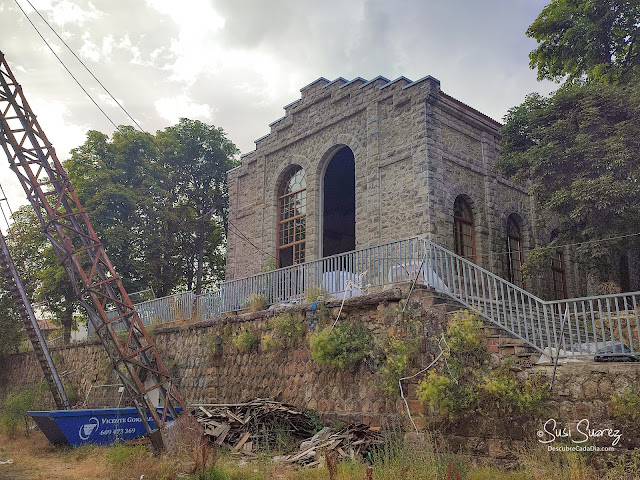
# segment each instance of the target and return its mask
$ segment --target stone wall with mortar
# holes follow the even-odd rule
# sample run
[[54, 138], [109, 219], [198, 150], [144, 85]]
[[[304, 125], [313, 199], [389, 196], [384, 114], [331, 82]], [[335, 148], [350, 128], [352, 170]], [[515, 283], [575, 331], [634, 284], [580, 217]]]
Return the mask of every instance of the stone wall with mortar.
[[[453, 205], [457, 195], [465, 195], [471, 204], [475, 221], [476, 263], [500, 275], [506, 275], [506, 220], [513, 212], [521, 216], [524, 249], [529, 249], [552, 231], [534, 221], [532, 200], [526, 189], [497, 174], [495, 168], [500, 142], [499, 123], [441, 91], [439, 81], [429, 76], [414, 82], [402, 77], [392, 81], [378, 77], [370, 81], [359, 78], [349, 81], [341, 78], [331, 81], [321, 78], [301, 89], [301, 98], [285, 107], [285, 116], [270, 125], [270, 133], [256, 141], [256, 150], [243, 156], [242, 165], [228, 172], [231, 228], [228, 243], [226, 278], [230, 280], [260, 273], [272, 262], [263, 252], [277, 256], [277, 194], [283, 178], [294, 165], [305, 168], [307, 183], [306, 230], [306, 261], [321, 257], [323, 188], [324, 171], [336, 152], [345, 145], [353, 151], [355, 162], [355, 221], [356, 249], [423, 234], [447, 248], [453, 249]], [[584, 294], [584, 274], [570, 265], [567, 269], [571, 297]], [[549, 298], [549, 277], [527, 287]], [[239, 235], [239, 229], [261, 252]]]
[[[266, 352], [259, 349], [243, 353], [231, 344], [230, 338], [241, 329], [249, 326], [260, 337], [267, 332], [269, 319], [284, 313], [301, 314], [306, 326], [311, 315], [310, 305], [234, 315], [193, 324], [153, 329], [153, 334], [157, 347], [188, 403], [234, 403], [259, 397], [272, 399], [315, 410], [326, 418], [355, 422], [389, 423], [403, 420], [403, 405], [400, 399], [385, 397], [380, 387], [379, 379], [365, 363], [350, 371], [326, 369], [311, 359], [306, 335], [287, 343], [284, 348]], [[111, 370], [101, 345], [94, 341], [51, 350], [66, 381], [73, 384], [82, 400], [91, 385], [109, 384], [117, 381]], [[397, 304], [409, 291], [407, 286], [392, 288], [384, 292], [346, 300], [340, 321], [354, 321], [363, 323], [378, 337], [403, 328]], [[11, 356], [3, 360], [0, 370], [0, 389], [5, 390], [24, 384], [34, 384], [42, 379], [42, 374], [32, 354], [27, 352]], [[437, 337], [445, 321], [444, 306], [432, 305], [438, 298], [426, 290], [418, 289], [413, 316], [423, 322], [425, 338]], [[425, 344], [415, 360], [417, 366], [431, 361], [434, 357]], [[326, 317], [336, 315], [341, 301], [327, 302]], [[214, 346], [221, 341], [221, 352]], [[319, 314], [314, 313], [316, 323]]]
[[[613, 416], [611, 406], [611, 397], [633, 387], [637, 389], [640, 382], [640, 365], [632, 363], [568, 363], [559, 365], [552, 392], [540, 417], [535, 419], [521, 418], [508, 418], [498, 412], [466, 417], [454, 423], [443, 425], [433, 421], [433, 416], [417, 414], [414, 418], [419, 428], [430, 430], [453, 451], [474, 457], [487, 457], [510, 463], [524, 450], [528, 450], [545, 442], [543, 448], [568, 446], [581, 447], [611, 447], [618, 433], [620, 437], [611, 453], [620, 453], [640, 447], [640, 427], [636, 424]], [[553, 365], [538, 365], [520, 370], [518, 376], [523, 380], [535, 373], [549, 382], [553, 375]], [[589, 434], [589, 430], [594, 433], [587, 441], [584, 433]], [[561, 438], [562, 430], [569, 436]], [[556, 436], [555, 441], [549, 432]]]
[[[259, 397], [272, 399], [315, 410], [326, 420], [400, 426], [411, 429], [402, 399], [385, 394], [371, 365], [363, 364], [351, 371], [325, 369], [311, 358], [306, 337], [296, 338], [281, 349], [266, 352], [259, 349], [245, 353], [240, 352], [227, 339], [240, 329], [250, 326], [260, 337], [267, 332], [269, 319], [283, 313], [302, 314], [306, 326], [311, 314], [309, 304], [254, 313], [243, 313], [193, 324], [158, 328], [153, 333], [159, 349], [188, 403], [231, 403]], [[577, 421], [587, 418], [594, 428], [616, 428], [622, 431], [621, 449], [639, 445], [637, 427], [621, 424], [612, 417], [610, 409], [611, 395], [640, 384], [640, 364], [601, 364], [591, 362], [560, 364], [552, 395], [546, 404], [543, 419], [532, 422], [515, 419], [507, 421], [500, 414], [474, 415], [454, 424], [440, 424], [417, 400], [416, 383], [406, 384], [409, 403], [416, 425], [422, 429], [429, 429], [453, 449], [469, 455], [510, 460], [519, 447], [536, 443], [542, 420], [553, 418], [561, 425], [575, 428]], [[358, 321], [364, 323], [376, 337], [393, 334], [402, 336], [405, 326], [399, 314], [399, 301], [407, 296], [408, 286], [404, 285], [374, 294], [347, 300], [340, 321]], [[73, 383], [82, 399], [91, 385], [112, 383], [116, 380], [108, 367], [106, 356], [100, 344], [88, 342], [52, 350], [66, 382]], [[412, 315], [423, 323], [423, 346], [411, 365], [411, 371], [415, 372], [432, 361], [437, 353], [433, 339], [438, 337], [455, 307], [419, 285], [412, 298]], [[3, 359], [0, 368], [0, 397], [10, 389], [40, 381], [43, 377], [31, 353], [22, 353]], [[522, 360], [530, 359], [531, 355], [518, 340], [500, 334], [498, 328], [490, 327], [487, 348], [495, 362], [507, 355], [514, 355]], [[530, 365], [530, 361], [521, 361], [517, 375], [522, 379], [537, 373], [551, 379], [552, 365]], [[327, 314], [313, 313], [317, 322], [322, 315], [335, 317], [341, 301], [326, 302]], [[222, 340], [220, 349], [216, 347], [218, 339]]]

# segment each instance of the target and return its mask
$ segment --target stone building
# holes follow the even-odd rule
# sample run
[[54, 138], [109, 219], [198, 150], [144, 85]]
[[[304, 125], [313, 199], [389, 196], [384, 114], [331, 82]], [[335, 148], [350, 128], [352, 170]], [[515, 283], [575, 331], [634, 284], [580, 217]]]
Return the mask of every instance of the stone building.
[[422, 235], [492, 271], [548, 298], [577, 296], [579, 282], [566, 280], [577, 276], [562, 252], [558, 252], [546, 278], [528, 286], [520, 271], [524, 256], [537, 240], [548, 241], [553, 231], [536, 231], [532, 201], [524, 188], [499, 175], [494, 169], [499, 147], [499, 123], [442, 91], [439, 80], [429, 76], [416, 81], [401, 77], [392, 81], [379, 76], [371, 80], [339, 78], [333, 81], [320, 78], [301, 89], [301, 98], [284, 107], [286, 115], [270, 124], [271, 133], [255, 141], [256, 149], [242, 157], [242, 165], [228, 172], [230, 203], [230, 229], [226, 273], [227, 280], [249, 276], [274, 267], [282, 267], [360, 248]]

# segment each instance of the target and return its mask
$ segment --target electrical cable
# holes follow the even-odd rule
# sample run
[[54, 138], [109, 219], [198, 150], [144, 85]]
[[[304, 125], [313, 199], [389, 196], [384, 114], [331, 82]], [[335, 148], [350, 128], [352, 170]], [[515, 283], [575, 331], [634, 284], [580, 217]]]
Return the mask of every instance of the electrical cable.
[[120, 131], [119, 127], [115, 123], [107, 114], [98, 104], [84, 87], [77, 79], [74, 75], [65, 64], [59, 56], [44, 37], [26, 13], [22, 7], [17, 0], [14, 0], [16, 4], [21, 11], [25, 16], [29, 22], [46, 45], [63, 67], [87, 96], [92, 102], [100, 111], [114, 127], [116, 130]]
[[[527, 253], [535, 250], [558, 249], [567, 247], [578, 246], [595, 243], [599, 243], [631, 237], [640, 236], [640, 232], [636, 233], [628, 234], [612, 237], [609, 237], [601, 239], [588, 240], [581, 242], [572, 243], [559, 245], [551, 245], [538, 247], [531, 249], [521, 250], [522, 253]], [[504, 255], [508, 255], [513, 252], [506, 251], [504, 252], [490, 253], [485, 255], [481, 255], [481, 257], [494, 256]]]
[[[242, 233], [236, 225], [231, 222], [231, 220], [228, 220], [228, 224], [235, 229], [235, 234], [248, 243], [255, 249], [264, 256], [273, 258], [275, 261], [276, 257], [275, 256], [263, 250], [258, 247], [247, 237]], [[231, 231], [230, 228], [229, 231]]]
[[148, 134], [130, 114], [100, 81], [64, 40], [43, 16], [34, 6], [30, 0], [26, 0], [31, 7], [48, 27], [71, 53], [76, 59], [116, 104], [133, 122], [141, 132]]
[[[26, 1], [50, 29], [104, 90], [109, 96], [118, 106], [133, 122], [141, 132], [147, 134], [150, 138], [153, 144], [163, 153], [163, 150], [155, 141], [152, 135], [141, 127], [138, 123], [93, 73], [77, 55], [33, 5], [30, 0]], [[128, 140], [127, 134], [120, 129], [120, 128], [99, 105], [69, 69], [64, 62], [51, 46], [18, 2], [18, 0], [14, 0], [16, 4], [45, 44], [63, 67], [92, 102], [112, 125], [118, 131]], [[243, 240], [248, 243], [262, 255], [271, 257], [275, 259], [275, 257], [267, 252], [263, 251], [252, 242], [230, 221], [228, 222], [235, 230], [235, 234]]]

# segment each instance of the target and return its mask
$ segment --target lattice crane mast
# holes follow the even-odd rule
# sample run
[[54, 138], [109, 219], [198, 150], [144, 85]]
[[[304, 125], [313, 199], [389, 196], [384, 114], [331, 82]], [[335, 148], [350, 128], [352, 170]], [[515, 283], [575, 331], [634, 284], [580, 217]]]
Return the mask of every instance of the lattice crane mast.
[[[189, 413], [154, 343], [145, 328], [90, 222], [85, 210], [80, 202], [54, 149], [41, 128], [6, 60], [0, 51], [0, 143], [8, 158], [11, 168], [17, 176], [41, 224], [45, 235], [51, 242], [72, 283], [79, 302], [83, 306], [101, 341], [117, 374], [127, 390], [148, 432], [152, 432], [144, 410], [150, 414], [158, 429], [152, 436], [154, 447], [174, 449], [187, 436], [196, 439], [202, 429]], [[162, 410], [158, 413], [149, 394], [154, 391], [158, 393]], [[125, 325], [126, 336], [119, 338], [114, 326]], [[116, 315], [107, 315], [107, 311], [117, 311]], [[179, 416], [178, 407], [182, 408], [183, 414]]]

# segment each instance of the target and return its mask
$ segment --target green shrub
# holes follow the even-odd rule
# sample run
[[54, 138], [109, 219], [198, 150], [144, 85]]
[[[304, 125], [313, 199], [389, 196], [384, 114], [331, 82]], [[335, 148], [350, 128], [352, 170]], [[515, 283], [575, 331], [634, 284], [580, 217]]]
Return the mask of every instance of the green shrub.
[[220, 357], [223, 353], [223, 339], [221, 335], [214, 335], [207, 337], [205, 341], [205, 345], [211, 356], [216, 357]]
[[329, 326], [322, 329], [317, 333], [311, 336], [310, 341], [310, 345], [312, 357], [316, 362], [328, 367], [335, 368], [349, 369], [355, 366], [359, 362], [371, 351], [373, 344], [372, 336], [368, 329], [363, 325], [358, 323], [340, 323], [333, 329]]
[[391, 337], [386, 340], [385, 344], [382, 348], [384, 356], [383, 363], [377, 372], [379, 376], [382, 388], [390, 395], [395, 395], [399, 394], [399, 379], [405, 375], [409, 366], [410, 356], [417, 353], [418, 346], [415, 340], [405, 340], [395, 337]]
[[480, 386], [482, 395], [491, 401], [487, 403], [498, 408], [500, 412], [508, 416], [515, 414], [527, 416], [534, 416], [541, 412], [544, 406], [544, 401], [549, 397], [548, 385], [538, 376], [529, 377], [523, 382], [519, 381], [510, 369], [502, 368], [492, 372], [484, 378], [484, 383]]
[[69, 401], [72, 406], [76, 404], [78, 402], [79, 398], [79, 394], [78, 390], [75, 385], [70, 382], [64, 382], [63, 387]]
[[484, 335], [483, 324], [476, 315], [466, 310], [454, 313], [455, 314], [448, 324], [446, 334], [447, 339], [452, 356], [464, 357], [464, 360], [482, 362], [487, 358], [486, 344]]
[[269, 327], [273, 329], [281, 338], [289, 340], [302, 336], [305, 332], [306, 323], [304, 319], [300, 314], [293, 315], [287, 313], [272, 318], [269, 322]]
[[46, 387], [45, 382], [40, 383], [18, 390], [9, 394], [0, 408], [0, 427], [7, 435], [11, 437], [15, 436], [20, 426], [24, 426], [25, 433], [29, 433], [30, 418], [27, 414], [28, 411], [39, 410], [45, 407], [43, 398]]
[[261, 293], [252, 294], [248, 297], [247, 302], [249, 311], [254, 312], [261, 311], [266, 309], [268, 305], [268, 301], [265, 295]]
[[250, 351], [256, 348], [259, 343], [259, 339], [254, 330], [248, 327], [244, 327], [233, 336], [231, 340], [232, 344], [242, 353]]
[[611, 398], [611, 407], [613, 416], [618, 419], [630, 424], [636, 424], [640, 419], [640, 391], [636, 388], [627, 387], [620, 393], [614, 393]]
[[448, 375], [441, 375], [430, 369], [426, 378], [418, 383], [418, 388], [417, 392], [418, 398], [427, 408], [451, 420], [458, 418], [464, 413], [469, 411], [475, 408], [477, 403], [477, 392], [473, 384], [469, 385], [457, 383]]
[[321, 296], [322, 296], [327, 292], [321, 287], [317, 286], [313, 286], [306, 289], [304, 293], [304, 298], [306, 303], [312, 303], [317, 300]]
[[266, 352], [271, 351], [282, 349], [283, 345], [282, 341], [271, 333], [264, 333], [260, 341], [260, 346], [262, 351]]
[[482, 324], [474, 314], [464, 311], [458, 313], [451, 319], [446, 331], [446, 337], [450, 349], [445, 351], [446, 364], [441, 364], [437, 367], [440, 371], [431, 370], [423, 381], [418, 383], [418, 398], [428, 408], [453, 420], [473, 411], [481, 413], [498, 412], [505, 417], [517, 416], [534, 417], [541, 413], [548, 395], [548, 386], [541, 376], [535, 375], [528, 378], [524, 381], [519, 380], [511, 368], [512, 359], [505, 359], [503, 365], [497, 369], [489, 369]]

